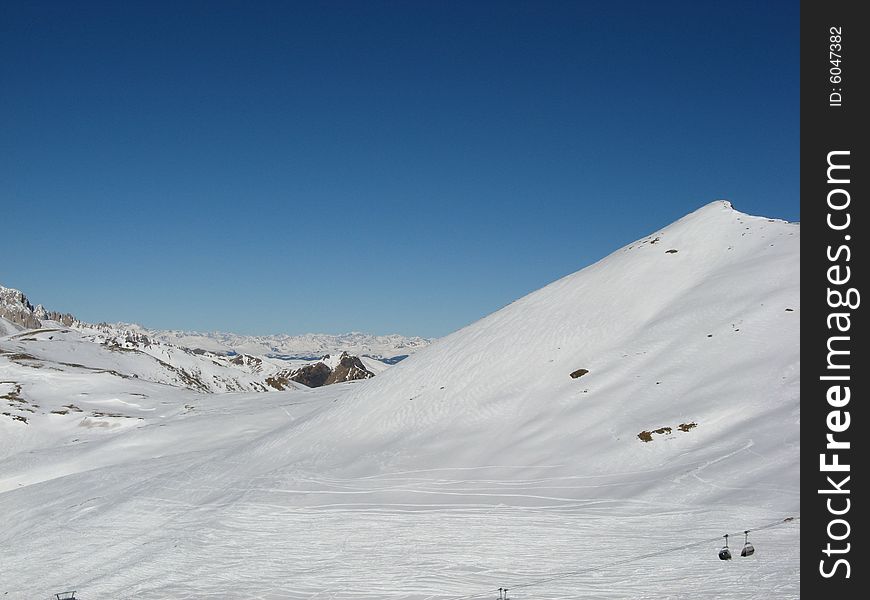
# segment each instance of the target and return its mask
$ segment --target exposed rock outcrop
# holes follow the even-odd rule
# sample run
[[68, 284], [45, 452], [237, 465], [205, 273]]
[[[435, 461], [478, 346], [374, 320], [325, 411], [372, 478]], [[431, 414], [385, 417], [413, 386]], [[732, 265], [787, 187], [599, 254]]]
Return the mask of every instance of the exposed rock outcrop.
[[319, 387], [326, 385], [333, 371], [323, 362], [319, 362], [312, 365], [308, 365], [297, 370], [290, 375], [288, 379], [302, 384], [308, 387]]
[[359, 357], [349, 355], [346, 351], [340, 355], [338, 364], [332, 370], [324, 385], [354, 380], [367, 379], [375, 375], [366, 369]]
[[48, 320], [59, 322], [63, 325], [69, 327], [77, 321], [73, 315], [54, 311], [48, 311], [41, 305], [33, 306], [25, 295], [20, 290], [0, 286], [0, 317], [27, 329], [37, 329], [43, 327], [43, 321]]
[[36, 316], [34, 307], [23, 293], [15, 289], [0, 287], [0, 316], [15, 324], [19, 325], [28, 329], [36, 329], [42, 326], [40, 319]]
[[317, 362], [297, 369], [283, 371], [266, 379], [266, 384], [275, 389], [282, 390], [290, 387], [289, 382], [300, 383], [311, 388], [354, 380], [367, 379], [373, 377], [374, 373], [366, 369], [359, 357], [343, 352], [337, 358], [327, 355]]

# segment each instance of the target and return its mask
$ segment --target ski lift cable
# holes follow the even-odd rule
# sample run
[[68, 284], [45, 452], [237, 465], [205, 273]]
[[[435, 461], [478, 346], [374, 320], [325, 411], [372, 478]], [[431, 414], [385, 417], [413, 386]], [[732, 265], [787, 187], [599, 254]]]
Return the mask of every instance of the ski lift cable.
[[[621, 565], [644, 560], [714, 542], [721, 540], [723, 536], [719, 535], [715, 537], [697, 541], [648, 553], [643, 555], [635, 556], [596, 567], [588, 567], [580, 570], [551, 574], [542, 579], [512, 585], [509, 589], [518, 589], [531, 587], [558, 580], [598, 571]], [[742, 533], [759, 531], [795, 522], [800, 520], [800, 515], [779, 520], [757, 527], [741, 531]], [[451, 597], [455, 600], [467, 600], [489, 596], [503, 588], [495, 588], [482, 592], [463, 596]]]

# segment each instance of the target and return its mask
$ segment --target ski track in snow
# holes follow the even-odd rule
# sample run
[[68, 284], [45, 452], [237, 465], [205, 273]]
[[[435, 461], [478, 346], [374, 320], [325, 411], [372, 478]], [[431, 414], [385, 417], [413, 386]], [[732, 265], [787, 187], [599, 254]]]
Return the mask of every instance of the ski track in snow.
[[[532, 583], [560, 573], [593, 567], [595, 571], [515, 590], [511, 598], [669, 598], [708, 597], [713, 589], [717, 598], [782, 598], [799, 596], [799, 524], [791, 523], [753, 534], [757, 555], [725, 563], [717, 559], [718, 542], [610, 568], [607, 563], [686, 544], [766, 523], [781, 517], [763, 512], [696, 509], [674, 510], [674, 506], [599, 499], [558, 506], [511, 506], [518, 494], [472, 491], [467, 480], [403, 480], [394, 473], [391, 486], [369, 488], [372, 479], [310, 479], [311, 486], [330, 488], [326, 495], [367, 495], [385, 491], [443, 494], [438, 488], [455, 488], [468, 497], [485, 496], [487, 503], [357, 504], [325, 503], [294, 507], [287, 497], [309, 494], [305, 490], [262, 487], [256, 483], [245, 489], [225, 489], [213, 500], [184, 502], [165, 497], [183, 494], [196, 499], [214, 490], [183, 486], [172, 489], [153, 482], [162, 494], [133, 490], [126, 499], [123, 514], [137, 516], [133, 521], [105, 523], [108, 515], [94, 513], [104, 499], [96, 495], [70, 504], [30, 529], [32, 542], [20, 539], [14, 556], [4, 558], [4, 573], [16, 573], [17, 589], [8, 598], [44, 596], [71, 586], [79, 588], [82, 598], [206, 598], [228, 593], [243, 598], [414, 598], [445, 599]], [[526, 489], [522, 497], [548, 500], [546, 478], [521, 484], [516, 481], [491, 481], [497, 488]], [[31, 565], [53, 565], [46, 572]]]

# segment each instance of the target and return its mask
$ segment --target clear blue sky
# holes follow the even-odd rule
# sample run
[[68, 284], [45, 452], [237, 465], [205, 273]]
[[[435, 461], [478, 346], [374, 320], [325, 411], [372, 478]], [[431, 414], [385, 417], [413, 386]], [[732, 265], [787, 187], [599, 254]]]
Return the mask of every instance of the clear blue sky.
[[4, 0], [0, 5], [0, 284], [24, 290], [33, 300], [91, 321], [135, 321], [152, 327], [266, 333], [366, 331], [431, 336], [448, 333], [716, 199], [729, 198], [741, 212], [799, 220], [799, 4], [788, 2], [459, 2], [53, 2]]

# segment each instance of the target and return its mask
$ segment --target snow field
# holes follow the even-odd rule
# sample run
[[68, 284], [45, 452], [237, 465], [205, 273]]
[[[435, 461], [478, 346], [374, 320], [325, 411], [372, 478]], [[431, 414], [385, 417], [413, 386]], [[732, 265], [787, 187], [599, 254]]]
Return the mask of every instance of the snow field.
[[[95, 372], [88, 359], [67, 361], [75, 340], [27, 342], [56, 361], [80, 363], [83, 367], [35, 368], [0, 357], [0, 381], [21, 384], [23, 398], [42, 407], [27, 424], [0, 418], [0, 593], [9, 598], [43, 597], [71, 588], [86, 598], [377, 598], [438, 599], [497, 596], [497, 587], [508, 587], [512, 598], [799, 598], [799, 520], [753, 534], [755, 556], [718, 561], [719, 536], [799, 516], [800, 352], [799, 226], [741, 214], [719, 201], [415, 353], [369, 381], [268, 394], [200, 394], [169, 385]], [[86, 414], [49, 414], [71, 398]], [[730, 539], [737, 555], [742, 538]]]

